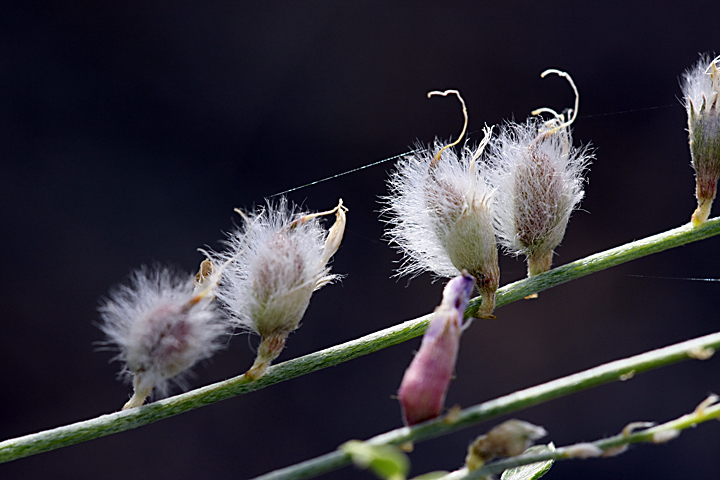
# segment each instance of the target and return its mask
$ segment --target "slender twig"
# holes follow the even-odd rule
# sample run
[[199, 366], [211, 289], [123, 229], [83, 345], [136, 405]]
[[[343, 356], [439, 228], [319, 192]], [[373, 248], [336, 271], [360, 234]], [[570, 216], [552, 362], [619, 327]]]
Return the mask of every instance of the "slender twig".
[[[694, 227], [689, 223], [680, 227], [617, 247], [613, 248], [555, 268], [547, 272], [514, 283], [499, 289], [496, 296], [496, 306], [502, 306], [524, 298], [529, 295], [545, 290], [566, 282], [636, 259], [657, 253], [716, 235], [720, 232], [720, 216], [707, 222], [699, 227]], [[476, 297], [469, 304], [466, 316], [470, 316], [480, 308], [480, 298]]]
[[[720, 332], [718, 332], [628, 358], [612, 362], [546, 383], [523, 390], [431, 420], [415, 426], [396, 429], [369, 439], [367, 443], [374, 445], [394, 444], [399, 445], [409, 442], [417, 442], [441, 436], [494, 418], [593, 387], [619, 380], [625, 380], [637, 374], [650, 370], [689, 359], [708, 359], [720, 345]], [[338, 450], [324, 455], [256, 478], [255, 480], [294, 480], [310, 478], [348, 465], [351, 461], [350, 456], [345, 452]]]
[[614, 436], [593, 442], [571, 445], [540, 453], [529, 453], [491, 463], [473, 471], [468, 471], [466, 467], [442, 477], [442, 480], [468, 480], [484, 478], [489, 475], [502, 473], [505, 469], [551, 460], [558, 460], [578, 458], [589, 458], [599, 456], [613, 456], [624, 452], [628, 445], [638, 443], [664, 443], [675, 438], [679, 432], [688, 428], [692, 428], [701, 423], [720, 417], [720, 405], [715, 404], [707, 407], [699, 407], [693, 412], [679, 418], [657, 426], [633, 432], [624, 432]]
[[[0, 442], [0, 463], [52, 450], [139, 427], [175, 415], [322, 369], [392, 346], [422, 335], [431, 317], [429, 314], [339, 345], [270, 367], [265, 375], [257, 380], [251, 380], [242, 375], [150, 404], [142, 407], [105, 415], [88, 420]], [[689, 224], [572, 262], [531, 278], [519, 281], [498, 289], [495, 306], [499, 307], [558, 285], [625, 262], [720, 234], [720, 218], [715, 218], [698, 227], [693, 227]], [[477, 297], [470, 304], [465, 316], [472, 316], [480, 306], [480, 301]]]

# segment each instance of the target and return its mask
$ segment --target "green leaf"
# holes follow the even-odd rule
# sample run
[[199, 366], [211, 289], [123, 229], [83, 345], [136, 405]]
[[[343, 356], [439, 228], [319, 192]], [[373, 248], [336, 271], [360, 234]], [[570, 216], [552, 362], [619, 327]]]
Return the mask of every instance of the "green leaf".
[[[510, 469], [505, 470], [501, 476], [501, 480], [534, 480], [538, 479], [547, 473], [550, 469], [554, 462], [554, 460], [546, 460], [548, 461], [539, 462]], [[530, 453], [536, 454], [555, 451], [555, 447], [552, 442], [547, 445], [539, 445], [528, 448], [523, 454]]]
[[434, 480], [442, 478], [446, 476], [449, 472], [445, 471], [432, 471], [434, 472], [429, 472], [419, 476], [415, 477], [410, 480]]
[[397, 447], [393, 445], [371, 445], [361, 441], [353, 440], [342, 445], [340, 449], [350, 455], [356, 466], [365, 469], [369, 469], [379, 477], [385, 480], [405, 480], [409, 471], [410, 465], [408, 457]]

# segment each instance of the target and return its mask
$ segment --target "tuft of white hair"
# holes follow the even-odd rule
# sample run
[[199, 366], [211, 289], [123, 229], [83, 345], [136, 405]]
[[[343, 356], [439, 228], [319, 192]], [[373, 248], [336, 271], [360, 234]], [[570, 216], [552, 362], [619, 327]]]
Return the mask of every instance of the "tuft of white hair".
[[117, 286], [99, 308], [102, 319], [100, 327], [107, 337], [106, 344], [115, 345], [120, 353], [113, 359], [123, 362], [121, 375], [134, 381], [136, 393], [147, 392], [139, 398], [140, 404], [154, 387], [162, 395], [167, 394], [170, 380], [184, 388], [183, 376], [196, 363], [211, 356], [221, 346], [220, 339], [228, 330], [222, 315], [206, 300], [198, 301], [199, 297], [195, 297], [192, 277], [174, 273], [167, 269], [142, 267], [131, 275], [129, 285]]
[[571, 214], [578, 206], [583, 197], [584, 173], [592, 157], [587, 147], [574, 149], [569, 127], [554, 128], [552, 123], [543, 123], [541, 119], [532, 118], [523, 124], [509, 122], [501, 128], [499, 135], [491, 141], [489, 148], [492, 182], [495, 187], [495, 224], [500, 243], [510, 255], [522, 254], [530, 258], [546, 257], [551, 261], [552, 253], [562, 240]]
[[229, 250], [219, 255], [221, 261], [227, 262], [221, 283], [217, 291], [217, 297], [228, 307], [236, 326], [243, 330], [255, 332], [265, 339], [278, 334], [288, 334], [297, 328], [309, 304], [313, 291], [338, 278], [336, 274], [330, 274], [327, 263], [339, 244], [330, 252], [325, 246], [328, 233], [322, 226], [318, 218], [300, 211], [294, 206], [289, 206], [284, 196], [277, 204], [268, 203], [267, 207], [243, 215], [244, 225], [229, 235]]
[[717, 101], [720, 94], [720, 76], [716, 75], [711, 75], [711, 66], [717, 64], [720, 57], [713, 58], [708, 55], [702, 55], [698, 62], [684, 73], [681, 84], [683, 95], [683, 102], [689, 117], [693, 114], [703, 113], [704, 109], [709, 108]]
[[382, 211], [389, 228], [385, 236], [400, 250], [404, 257], [397, 274], [415, 276], [427, 271], [438, 277], [450, 278], [460, 275], [463, 268], [474, 275], [480, 270], [487, 270], [487, 263], [497, 256], [490, 204], [491, 189], [486, 183], [486, 169], [484, 165], [475, 163], [473, 150], [465, 146], [459, 155], [451, 148], [443, 149], [439, 159], [435, 158], [444, 145], [436, 141], [432, 150], [419, 146], [412, 155], [401, 159], [389, 180], [390, 195], [383, 199], [385, 206]]

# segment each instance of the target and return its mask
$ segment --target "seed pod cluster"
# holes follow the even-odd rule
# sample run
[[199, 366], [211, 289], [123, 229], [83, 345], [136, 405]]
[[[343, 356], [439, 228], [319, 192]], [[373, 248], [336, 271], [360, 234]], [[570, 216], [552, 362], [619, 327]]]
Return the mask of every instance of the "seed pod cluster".
[[570, 217], [583, 197], [584, 173], [592, 155], [588, 148], [573, 148], [570, 127], [577, 115], [579, 96], [576, 86], [568, 74], [557, 70], [547, 70], [542, 76], [553, 73], [566, 78], [576, 95], [574, 108], [568, 112], [569, 118], [548, 108], [537, 109], [533, 114], [552, 113], [549, 122], [534, 116], [522, 124], [508, 122], [501, 128], [498, 137], [491, 138], [492, 128], [484, 128], [485, 137], [477, 148], [463, 147], [458, 155], [453, 149], [466, 130], [468, 119], [464, 102], [457, 91], [435, 92], [444, 95], [455, 93], [463, 105], [465, 125], [459, 139], [450, 145], [443, 146], [438, 142], [431, 148], [417, 147], [413, 154], [400, 160], [389, 180], [390, 195], [386, 197], [384, 213], [389, 227], [387, 236], [405, 256], [398, 275], [417, 275], [426, 271], [440, 277], [449, 278], [467, 270], [475, 279], [483, 302], [476, 314], [479, 318], [492, 318], [499, 279], [497, 240], [510, 255], [523, 255], [527, 257], [529, 277], [544, 272], [551, 267], [554, 249], [561, 243]]
[[[313, 214], [298, 211], [283, 198], [275, 206], [271, 205], [254, 213], [244, 214], [245, 226], [231, 234], [228, 251], [211, 255], [202, 264], [195, 278], [173, 273], [166, 269], [141, 269], [132, 275], [130, 285], [117, 288], [99, 308], [103, 322], [100, 326], [107, 338], [106, 344], [120, 352], [115, 358], [123, 363], [121, 375], [132, 380], [135, 393], [124, 408], [139, 407], [155, 390], [166, 395], [171, 380], [183, 386], [183, 378], [196, 363], [209, 357], [221, 347], [221, 338], [235, 329], [251, 331], [262, 336], [256, 361], [246, 376], [253, 379], [259, 378], [283, 349], [287, 335], [298, 327], [314, 291], [339, 277], [330, 273], [327, 265], [342, 241], [346, 216], [342, 201], [332, 211]], [[318, 217], [335, 213], [335, 224], [327, 232], [320, 223]]]

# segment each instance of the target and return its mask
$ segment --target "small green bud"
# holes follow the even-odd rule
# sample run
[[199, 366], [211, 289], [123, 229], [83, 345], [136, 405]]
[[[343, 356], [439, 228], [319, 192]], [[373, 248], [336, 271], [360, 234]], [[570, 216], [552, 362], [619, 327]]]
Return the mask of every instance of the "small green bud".
[[374, 445], [364, 442], [356, 440], [351, 440], [340, 446], [340, 450], [350, 455], [354, 464], [360, 468], [371, 470], [378, 477], [385, 480], [405, 480], [410, 469], [410, 462], [408, 458], [397, 446], [391, 445]]
[[538, 439], [548, 435], [545, 429], [527, 422], [511, 419], [493, 428], [486, 434], [479, 437], [470, 445], [466, 459], [467, 468], [472, 471], [481, 467], [489, 461], [497, 457], [511, 457], [520, 455]]

